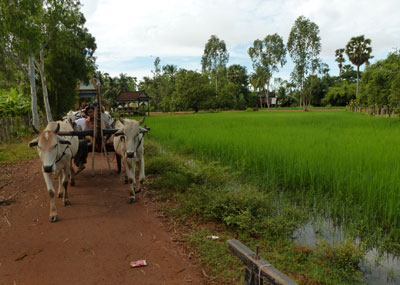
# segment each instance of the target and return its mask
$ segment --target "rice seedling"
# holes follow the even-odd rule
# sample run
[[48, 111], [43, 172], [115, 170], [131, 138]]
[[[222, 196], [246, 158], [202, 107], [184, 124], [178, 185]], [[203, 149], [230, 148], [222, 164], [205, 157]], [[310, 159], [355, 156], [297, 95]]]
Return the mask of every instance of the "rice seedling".
[[216, 159], [239, 170], [247, 179], [253, 181], [266, 191], [282, 191], [296, 199], [301, 203], [317, 205], [320, 210], [341, 221], [367, 221], [370, 229], [379, 228], [387, 234], [400, 237], [400, 119], [369, 117], [363, 114], [339, 111], [323, 112], [314, 112], [253, 112], [231, 113], [207, 113], [188, 115], [168, 115], [148, 118], [147, 123], [152, 127], [151, 136], [164, 144], [185, 152], [189, 152], [205, 159]]

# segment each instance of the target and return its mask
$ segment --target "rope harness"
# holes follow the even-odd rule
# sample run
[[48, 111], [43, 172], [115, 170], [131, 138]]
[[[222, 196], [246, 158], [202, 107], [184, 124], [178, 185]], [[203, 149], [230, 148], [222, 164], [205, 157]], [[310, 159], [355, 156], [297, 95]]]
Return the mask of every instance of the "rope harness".
[[[69, 150], [69, 145], [67, 145], [67, 146], [64, 150], [60, 158], [58, 159], [57, 159], [55, 163], [57, 163], [62, 159], [65, 154], [67, 150], [68, 148]], [[57, 152], [58, 154], [59, 143], [57, 143]]]
[[[138, 149], [142, 143], [144, 136], [144, 134], [142, 134], [142, 137], [141, 137], [135, 151], [136, 153]], [[125, 135], [122, 135], [120, 138], [119, 143], [118, 141], [117, 149], [118, 147], [122, 140], [123, 141], [124, 141], [125, 144], [126, 140]], [[126, 148], [126, 143], [125, 145], [125, 150]], [[140, 133], [139, 134], [140, 136]]]

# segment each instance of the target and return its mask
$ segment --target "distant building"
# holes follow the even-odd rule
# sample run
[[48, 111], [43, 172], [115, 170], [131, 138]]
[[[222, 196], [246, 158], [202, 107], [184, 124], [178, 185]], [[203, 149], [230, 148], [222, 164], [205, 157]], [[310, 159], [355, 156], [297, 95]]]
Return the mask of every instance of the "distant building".
[[259, 98], [259, 104], [260, 108], [267, 108], [269, 103], [270, 107], [276, 107], [277, 105], [277, 97], [276, 97], [274, 92], [270, 92], [269, 94], [268, 103], [264, 92], [258, 92], [258, 94], [257, 94]]
[[93, 78], [89, 78], [91, 79], [87, 82], [86, 83], [83, 81], [82, 80], [78, 82], [77, 88], [78, 92], [78, 97], [81, 98], [87, 98], [96, 97], [98, 90], [97, 84]]
[[135, 91], [133, 92], [122, 92], [117, 96], [116, 100], [118, 105], [119, 105], [118, 109], [128, 113], [138, 113], [140, 108], [140, 107], [148, 109], [147, 110], [149, 116], [149, 112], [150, 104], [150, 97], [144, 92], [146, 91]]

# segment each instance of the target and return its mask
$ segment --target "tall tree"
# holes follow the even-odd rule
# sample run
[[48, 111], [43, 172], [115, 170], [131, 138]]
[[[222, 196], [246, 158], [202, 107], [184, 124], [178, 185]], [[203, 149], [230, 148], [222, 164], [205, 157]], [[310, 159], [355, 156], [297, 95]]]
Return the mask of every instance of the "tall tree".
[[254, 70], [263, 69], [264, 71], [263, 73], [267, 76], [266, 81], [267, 88], [266, 89], [266, 96], [268, 108], [270, 107], [269, 100], [269, 93], [270, 81], [274, 72], [278, 71], [278, 67], [281, 66], [282, 67], [286, 62], [286, 49], [282, 39], [277, 33], [271, 35], [267, 35], [262, 41], [258, 39], [254, 41], [253, 46], [249, 48], [248, 53], [253, 62], [253, 66]]
[[[245, 66], [242, 66], [238, 64], [234, 64], [230, 66], [229, 66], [227, 70], [227, 77], [229, 82], [233, 83], [236, 87], [237, 92], [235, 93], [239, 96], [236, 97], [236, 102], [242, 101], [241, 100], [240, 96], [242, 96], [246, 104], [249, 100], [249, 93], [250, 93], [248, 85], [249, 85], [249, 77], [247, 74], [247, 70]], [[235, 109], [239, 107], [238, 103], [235, 107]]]
[[177, 74], [176, 83], [176, 87], [175, 91], [173, 95], [176, 106], [178, 110], [185, 110], [192, 109], [196, 112], [203, 108], [208, 108], [207, 103], [209, 103], [213, 90], [206, 75], [199, 73], [195, 71], [180, 69]]
[[371, 41], [370, 39], [366, 39], [365, 40], [364, 35], [363, 35], [356, 37], [352, 37], [346, 46], [346, 53], [349, 59], [357, 68], [357, 79], [356, 98], [358, 98], [359, 86], [359, 76], [360, 72], [359, 70], [361, 65], [368, 62], [372, 57], [371, 55], [372, 49], [370, 45], [371, 45]]
[[34, 58], [40, 49], [43, 39], [44, 41], [40, 23], [43, 13], [43, 1], [39, 0], [24, 0], [16, 1], [6, 0], [0, 2], [0, 48], [5, 55], [9, 57], [25, 76], [29, 79], [31, 91], [31, 102], [33, 125], [38, 128], [39, 120], [37, 105], [37, 96], [35, 74]]
[[339, 76], [341, 76], [342, 72], [343, 63], [345, 62], [345, 59], [343, 55], [345, 51], [345, 49], [337, 49], [335, 52], [335, 57], [336, 57], [335, 61], [338, 62], [339, 72]]
[[319, 27], [304, 16], [300, 16], [296, 20], [291, 30], [287, 44], [287, 48], [292, 59], [295, 65], [293, 72], [291, 74], [292, 79], [295, 81], [297, 86], [300, 90], [301, 97], [300, 98], [306, 111], [307, 107], [310, 102], [304, 92], [304, 81], [308, 74], [314, 74], [320, 65], [318, 57], [321, 49], [321, 39], [319, 35]]
[[168, 64], [164, 66], [163, 65], [162, 69], [164, 73], [165, 74], [166, 74], [171, 81], [174, 81], [174, 79], [178, 70], [177, 66], [172, 64]]
[[250, 77], [250, 82], [253, 87], [255, 92], [259, 95], [260, 106], [261, 108], [263, 107], [262, 96], [260, 95], [262, 92], [265, 93], [265, 86], [266, 86], [269, 75], [266, 70], [260, 67], [258, 67], [255, 71]]
[[[83, 27], [85, 20], [82, 13], [79, 12], [80, 2], [76, 0], [61, 1], [57, 0], [22, 0], [18, 1], [6, 0], [0, 2], [0, 23], [1, 21], [0, 46], [4, 53], [9, 56], [20, 69], [29, 79], [32, 97], [32, 104], [33, 124], [37, 127], [38, 123], [37, 100], [35, 65], [39, 70], [42, 83], [43, 97], [47, 120], [51, 122], [52, 118], [47, 89], [47, 81], [45, 73], [45, 58], [54, 53], [60, 53], [64, 56], [60, 59], [65, 61], [70, 53], [80, 54], [85, 57], [88, 55], [87, 50], [95, 50], [91, 48], [86, 49], [80, 45], [84, 36], [86, 40], [91, 37]], [[50, 47], [58, 45], [57, 50]], [[89, 40], [94, 43], [94, 38]]]
[[203, 55], [201, 60], [202, 68], [203, 73], [208, 73], [214, 76], [216, 89], [216, 92], [218, 92], [218, 74], [221, 70], [225, 70], [227, 63], [229, 59], [229, 53], [227, 52], [226, 45], [224, 41], [219, 39], [216, 35], [212, 35], [208, 41], [205, 46]]

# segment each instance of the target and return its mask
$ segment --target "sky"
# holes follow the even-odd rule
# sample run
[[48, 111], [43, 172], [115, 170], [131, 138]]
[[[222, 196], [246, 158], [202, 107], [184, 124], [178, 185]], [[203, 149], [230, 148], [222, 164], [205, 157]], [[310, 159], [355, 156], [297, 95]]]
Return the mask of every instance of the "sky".
[[[372, 63], [387, 57], [388, 53], [400, 47], [400, 0], [248, 0], [244, 1], [228, 0], [164, 0], [81, 0], [83, 12], [87, 21], [86, 26], [91, 34], [96, 38], [97, 48], [95, 54], [97, 58], [96, 62], [100, 71], [107, 72], [112, 76], [117, 76], [122, 73], [135, 77], [139, 80], [144, 76], [151, 76], [154, 69], [154, 60], [159, 56], [161, 65], [172, 64], [180, 68], [201, 71], [201, 59], [205, 45], [213, 34], [226, 43], [229, 56], [228, 66], [234, 64], [246, 66], [249, 74], [253, 72], [252, 63], [247, 51], [256, 39], [264, 39], [267, 35], [276, 33], [280, 35], [286, 45], [292, 26], [297, 18], [303, 15], [319, 26], [322, 47], [320, 56], [323, 61], [329, 65], [331, 75], [338, 75], [338, 69], [334, 54], [336, 49], [345, 47], [351, 37], [362, 35], [372, 40]], [[287, 64], [272, 76], [288, 80], [294, 66], [287, 54]]]

